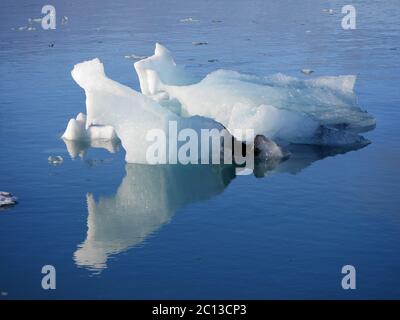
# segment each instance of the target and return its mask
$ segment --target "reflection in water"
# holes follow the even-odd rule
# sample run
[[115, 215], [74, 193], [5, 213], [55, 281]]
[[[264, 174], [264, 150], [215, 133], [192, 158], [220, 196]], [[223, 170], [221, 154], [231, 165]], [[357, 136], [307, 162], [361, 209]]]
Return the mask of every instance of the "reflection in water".
[[[168, 222], [177, 210], [188, 204], [198, 201], [205, 200], [222, 193], [235, 176], [235, 165], [154, 165], [126, 164], [126, 174], [115, 195], [111, 197], [101, 197], [97, 202], [92, 194], [87, 194], [88, 217], [87, 222], [88, 229], [86, 239], [74, 253], [74, 259], [77, 265], [90, 269], [99, 270], [106, 268], [108, 258], [141, 243], [152, 233]], [[263, 177], [272, 172], [284, 172], [296, 174], [317, 160], [365, 147], [365, 144], [344, 148], [333, 148], [296, 145], [289, 148], [292, 154], [289, 159], [281, 163], [260, 161], [256, 162], [254, 173], [255, 177]], [[69, 149], [80, 150], [78, 154], [86, 151], [72, 145], [67, 145]]]
[[126, 174], [114, 197], [101, 198], [96, 202], [92, 194], [87, 194], [88, 214], [87, 222], [88, 228], [86, 240], [80, 245], [74, 256], [77, 265], [98, 269], [106, 267], [106, 262], [109, 256], [123, 251], [142, 242], [147, 236], [165, 224], [178, 209], [190, 203], [210, 198], [222, 192], [229, 183], [235, 176], [235, 166], [199, 165], [186, 166], [178, 165], [162, 165], [158, 166], [150, 165], [126, 164]]
[[369, 144], [369, 140], [361, 143], [349, 146], [339, 147], [320, 146], [312, 145], [290, 145], [289, 148], [291, 155], [286, 161], [279, 163], [267, 162], [263, 161], [261, 162], [256, 160], [254, 174], [257, 177], [264, 177], [273, 172], [296, 174], [316, 161], [321, 160], [328, 157], [332, 157], [336, 155], [344, 154], [350, 151], [355, 151], [365, 147]]

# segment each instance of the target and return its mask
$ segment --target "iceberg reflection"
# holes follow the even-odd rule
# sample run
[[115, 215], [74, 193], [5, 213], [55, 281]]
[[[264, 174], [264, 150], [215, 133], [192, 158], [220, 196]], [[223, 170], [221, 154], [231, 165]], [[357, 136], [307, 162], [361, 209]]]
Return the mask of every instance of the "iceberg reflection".
[[[235, 165], [160, 165], [126, 164], [126, 174], [114, 196], [95, 199], [92, 193], [87, 193], [87, 201], [88, 213], [87, 224], [88, 228], [86, 238], [78, 247], [74, 254], [75, 263], [79, 266], [98, 271], [107, 267], [107, 261], [110, 257], [142, 243], [148, 236], [160, 228], [171, 219], [175, 212], [187, 204], [208, 199], [222, 193], [236, 175]], [[254, 173], [255, 177], [264, 177], [273, 172], [283, 172], [296, 174], [316, 161], [332, 156], [365, 147], [365, 143], [350, 147], [338, 148], [304, 145], [295, 145], [290, 147], [291, 156], [288, 160], [283, 162], [266, 161], [256, 162]]]
[[145, 238], [166, 223], [178, 209], [189, 203], [208, 199], [222, 192], [235, 176], [235, 167], [231, 165], [227, 166], [219, 165], [193, 165], [189, 166], [177, 165], [164, 165], [156, 166], [152, 165], [126, 164], [126, 174], [115, 195], [111, 197], [104, 197], [96, 201], [91, 193], [87, 194], [88, 217], [87, 222], [88, 227], [86, 240], [81, 244], [74, 254], [74, 259], [77, 265], [97, 269], [105, 268], [107, 260], [110, 255], [117, 254], [143, 242]]
[[355, 151], [363, 148], [371, 143], [367, 140], [348, 146], [328, 146], [306, 145], [290, 145], [288, 149], [291, 155], [288, 159], [282, 162], [276, 163], [272, 161], [256, 161], [254, 171], [254, 175], [259, 178], [264, 177], [271, 173], [282, 173], [297, 174], [307, 167], [318, 160], [322, 160], [328, 157], [344, 154], [351, 151]]

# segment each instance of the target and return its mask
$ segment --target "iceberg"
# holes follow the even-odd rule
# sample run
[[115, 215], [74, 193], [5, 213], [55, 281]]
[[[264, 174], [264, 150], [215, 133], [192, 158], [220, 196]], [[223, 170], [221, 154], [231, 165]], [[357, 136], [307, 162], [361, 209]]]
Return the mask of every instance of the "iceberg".
[[[357, 106], [356, 99], [353, 89], [356, 80], [356, 76], [328, 76], [302, 80], [281, 74], [265, 77], [243, 74], [227, 70], [218, 70], [209, 74], [197, 84], [183, 68], [176, 64], [170, 51], [157, 42], [154, 55], [133, 63], [138, 76], [141, 92], [136, 91], [107, 77], [102, 64], [98, 58], [75, 65], [71, 74], [76, 83], [86, 92], [86, 115], [82, 113], [70, 120], [62, 137], [66, 141], [85, 142], [89, 145], [100, 145], [94, 141], [114, 141], [119, 139], [126, 152], [126, 162], [131, 163], [149, 163], [145, 153], [153, 143], [148, 137], [149, 131], [156, 130], [164, 132], [167, 144], [171, 135], [168, 126], [172, 122], [176, 123], [177, 130], [192, 129], [200, 136], [203, 129], [227, 130], [233, 141], [255, 150], [266, 158], [286, 158], [288, 154], [283, 150], [282, 145], [297, 144], [304, 144], [330, 146], [344, 146], [370, 143], [358, 134], [370, 130], [375, 127], [375, 119]], [[169, 145], [163, 150], [159, 151], [159, 158], [170, 159], [171, 153], [177, 150]], [[243, 132], [249, 129], [253, 130], [253, 135], [243, 136]], [[212, 152], [222, 146], [221, 140], [219, 145], [212, 144]]]

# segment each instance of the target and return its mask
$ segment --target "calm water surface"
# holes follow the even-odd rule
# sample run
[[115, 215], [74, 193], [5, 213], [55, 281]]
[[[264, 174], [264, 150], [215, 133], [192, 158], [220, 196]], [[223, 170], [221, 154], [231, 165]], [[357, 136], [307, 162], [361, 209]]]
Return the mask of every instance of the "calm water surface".
[[[57, 30], [44, 32], [37, 23], [35, 31], [17, 31], [18, 27], [28, 25], [28, 19], [41, 17], [42, 1], [5, 1], [0, 6], [0, 190], [13, 192], [21, 201], [15, 206], [0, 212], [0, 299], [38, 298], [43, 299], [78, 298], [329, 298], [400, 298], [400, 169], [400, 108], [400, 5], [398, 1], [350, 1], [357, 8], [357, 30], [346, 31], [341, 28], [341, 8], [345, 1], [171, 1], [76, 1], [51, 1], [57, 10]], [[262, 75], [279, 72], [303, 78], [299, 70], [306, 68], [315, 70], [314, 75], [357, 74], [356, 89], [359, 105], [377, 118], [377, 129], [364, 135], [373, 143], [359, 150], [329, 150], [310, 147], [296, 148], [291, 159], [271, 171], [260, 167], [257, 176], [235, 176], [233, 168], [217, 166], [149, 166], [125, 164], [123, 150], [117, 146], [107, 146], [116, 153], [92, 148], [85, 151], [74, 145], [66, 146], [60, 137], [69, 119], [85, 108], [84, 92], [71, 80], [70, 71], [75, 63], [95, 57], [102, 59], [109, 77], [138, 90], [139, 84], [131, 60], [126, 55], [151, 55], [156, 41], [163, 43], [173, 52], [177, 61], [200, 79], [210, 71], [221, 68]], [[357, 268], [357, 291], [341, 290], [341, 267], [348, 263]], [[57, 272], [57, 290], [41, 290], [41, 267], [47, 264], [55, 265]], [[60, 154], [65, 160], [61, 166], [49, 166], [47, 157]], [[82, 153], [83, 157], [71, 158], [68, 151]], [[323, 8], [334, 8], [334, 15], [322, 12]], [[199, 21], [184, 23], [179, 20], [189, 17]], [[69, 17], [68, 24], [61, 25], [61, 16]], [[203, 46], [193, 46], [198, 41], [209, 43]]]

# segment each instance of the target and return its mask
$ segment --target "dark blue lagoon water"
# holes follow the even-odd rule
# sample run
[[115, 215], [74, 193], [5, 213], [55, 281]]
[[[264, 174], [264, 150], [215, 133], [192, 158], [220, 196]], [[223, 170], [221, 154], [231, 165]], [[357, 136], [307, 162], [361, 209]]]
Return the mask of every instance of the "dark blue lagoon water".
[[[0, 4], [0, 190], [13, 192], [20, 200], [17, 205], [0, 211], [0, 299], [129, 298], [212, 298], [223, 299], [306, 298], [343, 299], [368, 298], [400, 298], [400, 140], [400, 22], [400, 5], [398, 1], [350, 1], [357, 11], [357, 30], [343, 30], [341, 25], [343, 1], [111, 1], [51, 1], [57, 11], [56, 30], [42, 30], [39, 23], [27, 20], [41, 17], [42, 1], [4, 1]], [[358, 151], [306, 146], [292, 147], [292, 157], [275, 168], [257, 167], [254, 175], [235, 177], [235, 169], [229, 166], [149, 166], [124, 163], [124, 149], [110, 145], [110, 151], [65, 143], [60, 138], [68, 120], [85, 109], [85, 94], [72, 79], [70, 73], [75, 63], [96, 57], [101, 59], [110, 77], [139, 91], [139, 84], [129, 55], [151, 55], [158, 40], [173, 52], [177, 62], [184, 65], [198, 80], [214, 69], [223, 68], [262, 76], [278, 72], [302, 78], [326, 75], [357, 74], [356, 92], [359, 105], [377, 118], [377, 128], [365, 135], [372, 143]], [[357, 290], [343, 290], [341, 268], [349, 263], [357, 270]], [[43, 290], [41, 268], [52, 264], [57, 270], [57, 290]], [[47, 158], [57, 154], [65, 159], [60, 166], [49, 165]], [[311, 76], [304, 75], [299, 71], [304, 68], [315, 70]], [[68, 16], [68, 24], [60, 23], [63, 16]], [[192, 42], [208, 42], [196, 47]], [[69, 154], [82, 154], [72, 160]], [[18, 28], [33, 26], [36, 30]]]

